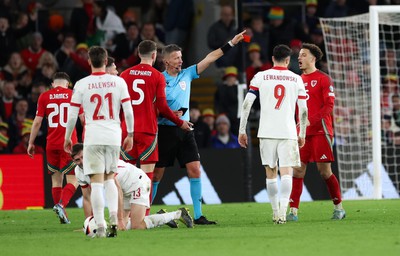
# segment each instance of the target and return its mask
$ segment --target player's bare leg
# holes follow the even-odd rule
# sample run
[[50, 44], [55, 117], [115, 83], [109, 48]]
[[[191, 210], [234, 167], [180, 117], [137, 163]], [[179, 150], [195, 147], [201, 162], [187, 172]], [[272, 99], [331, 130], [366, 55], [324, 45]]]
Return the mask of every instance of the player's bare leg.
[[334, 205], [334, 210], [333, 214], [332, 219], [336, 220], [340, 220], [344, 218], [345, 218], [346, 214], [344, 210], [342, 205], [342, 201], [340, 187], [339, 183], [336, 177], [333, 173], [331, 167], [331, 163], [329, 162], [320, 162], [316, 164], [321, 176], [324, 180], [327, 186], [329, 193]]

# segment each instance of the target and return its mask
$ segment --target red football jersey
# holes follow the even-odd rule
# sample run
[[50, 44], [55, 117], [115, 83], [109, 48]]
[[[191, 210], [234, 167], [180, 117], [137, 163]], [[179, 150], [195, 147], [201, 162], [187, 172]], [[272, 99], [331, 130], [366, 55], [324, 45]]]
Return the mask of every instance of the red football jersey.
[[[139, 64], [128, 69], [121, 73], [120, 77], [122, 77], [127, 83], [133, 109], [134, 119], [134, 132], [141, 132], [145, 133], [156, 134], [158, 129], [157, 120], [157, 108], [155, 102], [157, 100], [165, 100], [165, 87], [166, 85], [164, 76], [157, 70], [151, 66], [146, 64]], [[123, 129], [124, 125], [122, 125]]]
[[310, 135], [325, 134], [333, 135], [333, 112], [335, 96], [333, 84], [331, 79], [328, 75], [318, 70], [310, 74], [302, 74], [301, 76], [304, 82], [305, 87], [307, 95], [308, 118], [311, 125], [307, 127], [306, 135]]
[[[68, 113], [68, 109], [72, 95], [72, 90], [60, 87], [57, 87], [52, 89], [41, 94], [38, 100], [38, 104], [36, 116], [45, 117], [48, 119], [48, 129], [46, 149], [56, 149], [63, 150], [64, 139], [66, 130], [67, 119]], [[77, 141], [76, 131], [74, 130], [71, 137], [72, 142], [74, 145]]]

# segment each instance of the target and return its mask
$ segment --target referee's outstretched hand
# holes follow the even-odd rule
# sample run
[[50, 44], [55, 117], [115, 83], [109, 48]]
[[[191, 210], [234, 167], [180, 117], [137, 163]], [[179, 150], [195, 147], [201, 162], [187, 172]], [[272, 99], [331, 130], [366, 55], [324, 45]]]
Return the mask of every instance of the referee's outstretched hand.
[[235, 45], [242, 41], [244, 38], [244, 34], [246, 31], [247, 30], [243, 30], [242, 32], [234, 36], [234, 37], [231, 41], [233, 45]]

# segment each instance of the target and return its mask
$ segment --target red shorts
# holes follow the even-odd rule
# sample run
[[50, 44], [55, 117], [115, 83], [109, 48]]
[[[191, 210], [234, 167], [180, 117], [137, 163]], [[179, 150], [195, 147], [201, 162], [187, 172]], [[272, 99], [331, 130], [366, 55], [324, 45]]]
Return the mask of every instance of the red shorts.
[[134, 133], [134, 138], [133, 147], [131, 151], [127, 152], [121, 150], [121, 158], [126, 161], [133, 163], [136, 163], [137, 159], [140, 159], [140, 163], [145, 164], [152, 164], [158, 162], [158, 152], [157, 139], [157, 135], [153, 134], [141, 133]]
[[333, 147], [332, 149], [333, 143], [333, 137], [330, 135], [324, 135], [316, 135], [306, 136], [305, 144], [304, 147], [300, 148], [300, 158], [302, 163], [307, 164], [310, 162], [334, 162]]
[[60, 172], [64, 174], [73, 175], [75, 174], [74, 171], [75, 166], [69, 153], [67, 153], [63, 150], [52, 150], [47, 149], [46, 152], [47, 163], [48, 171], [49, 174], [52, 174], [56, 172]]

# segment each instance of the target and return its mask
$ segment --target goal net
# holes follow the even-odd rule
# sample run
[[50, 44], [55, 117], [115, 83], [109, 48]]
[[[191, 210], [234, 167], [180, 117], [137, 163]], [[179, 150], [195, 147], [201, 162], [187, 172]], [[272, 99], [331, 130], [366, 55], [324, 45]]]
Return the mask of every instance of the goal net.
[[342, 18], [321, 18], [320, 20], [323, 32], [329, 73], [333, 80], [336, 97], [334, 113], [335, 140], [340, 181], [343, 199], [370, 198], [399, 198], [400, 190], [400, 90], [399, 84], [400, 66], [400, 6], [391, 6], [391, 11], [379, 12], [376, 24], [376, 36], [372, 35], [371, 31], [374, 27], [370, 24], [370, 13]]

